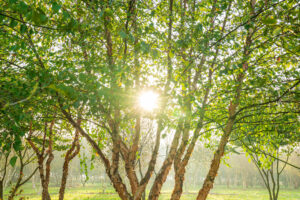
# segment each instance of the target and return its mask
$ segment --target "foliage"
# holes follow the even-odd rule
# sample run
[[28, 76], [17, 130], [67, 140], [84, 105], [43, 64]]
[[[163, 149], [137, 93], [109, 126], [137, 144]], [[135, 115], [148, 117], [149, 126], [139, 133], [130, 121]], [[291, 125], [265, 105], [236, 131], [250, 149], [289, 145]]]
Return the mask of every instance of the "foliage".
[[[212, 141], [218, 138], [219, 143], [215, 154], [218, 158], [213, 165], [217, 166], [225, 150], [235, 148], [226, 146], [228, 139], [241, 146], [249, 140], [261, 149], [270, 152], [284, 145], [296, 145], [295, 141], [299, 141], [299, 93], [300, 73], [298, 68], [299, 52], [299, 22], [297, 1], [217, 1], [213, 0], [197, 1], [118, 1], [2, 0], [0, 4], [0, 70], [0, 151], [22, 150], [22, 138], [32, 139], [41, 151], [50, 146], [52, 139], [56, 150], [66, 150], [68, 145], [64, 144], [69, 138], [63, 134], [76, 128], [87, 139], [103, 162], [111, 181], [115, 183], [115, 187], [124, 182], [119, 174], [120, 159], [124, 160], [126, 173], [130, 174], [130, 167], [134, 169], [139, 153], [139, 143], [143, 130], [140, 119], [148, 119], [156, 122], [156, 138], [149, 167], [142, 183], [131, 177], [131, 183], [136, 182], [140, 189], [145, 189], [154, 170], [161, 137], [166, 137], [176, 130], [170, 150], [168, 154], [170, 162], [162, 166], [161, 175], [167, 174], [173, 161], [185, 168], [198, 139]], [[160, 95], [159, 108], [151, 112], [146, 112], [138, 105], [138, 95], [145, 90], [152, 90]], [[124, 184], [118, 192], [124, 199], [136, 194], [130, 194]], [[54, 133], [45, 127], [55, 120]], [[155, 181], [153, 185], [161, 186], [165, 180], [161, 179], [162, 184]], [[16, 158], [12, 157], [10, 164], [16, 164]]]

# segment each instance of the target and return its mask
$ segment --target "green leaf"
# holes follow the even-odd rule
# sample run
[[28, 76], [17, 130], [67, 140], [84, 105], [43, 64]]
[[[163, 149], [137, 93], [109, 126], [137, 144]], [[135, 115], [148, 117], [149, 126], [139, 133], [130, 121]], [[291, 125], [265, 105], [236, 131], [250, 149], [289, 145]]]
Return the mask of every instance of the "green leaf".
[[276, 27], [278, 28], [274, 29], [273, 33], [274, 35], [278, 35], [281, 31], [281, 28], [280, 27]]
[[18, 0], [9, 0], [9, 4], [15, 4], [17, 1]]
[[20, 33], [23, 34], [27, 31], [27, 26], [25, 24], [21, 24], [20, 29]]
[[122, 38], [125, 39], [127, 35], [124, 31], [120, 31], [119, 33]]
[[32, 17], [31, 18], [34, 23], [39, 24], [40, 23], [39, 18], [39, 13], [37, 11], [33, 10], [32, 13]]
[[10, 160], [10, 164], [13, 168], [15, 165], [17, 160], [17, 156], [13, 156]]
[[262, 21], [262, 22], [267, 25], [271, 25], [276, 24], [277, 20], [277, 19], [273, 17], [269, 17], [265, 19]]
[[19, 3], [18, 8], [21, 13], [25, 15], [28, 13], [28, 8], [29, 8], [27, 4], [22, 1], [20, 2]]
[[43, 9], [42, 11], [39, 7], [38, 9], [39, 13], [39, 19], [41, 23], [42, 24], [46, 24], [48, 20], [48, 19], [44, 12], [43, 13]]
[[21, 142], [20, 138], [16, 138], [13, 144], [13, 146], [14, 150], [18, 151], [21, 150], [22, 146], [22, 142]]
[[57, 4], [58, 3], [54, 1], [52, 4], [52, 11], [53, 9], [54, 13], [58, 13], [59, 9], [60, 11], [61, 5]]
[[32, 19], [35, 24], [40, 25], [46, 24], [48, 20], [47, 16], [45, 14], [42, 9], [38, 8], [38, 9], [33, 11], [32, 15]]
[[69, 13], [63, 10], [63, 20], [65, 20], [69, 18], [70, 18], [70, 17]]
[[10, 25], [8, 25], [12, 28], [16, 27], [18, 24], [19, 23], [15, 20], [11, 20]]

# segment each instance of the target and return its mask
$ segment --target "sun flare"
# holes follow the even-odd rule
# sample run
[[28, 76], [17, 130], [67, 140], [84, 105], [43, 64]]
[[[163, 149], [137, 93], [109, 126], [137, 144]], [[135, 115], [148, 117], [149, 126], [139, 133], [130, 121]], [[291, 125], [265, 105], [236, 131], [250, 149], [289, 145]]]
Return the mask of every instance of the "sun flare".
[[140, 107], [147, 111], [151, 111], [158, 107], [158, 94], [152, 91], [145, 91], [144, 93], [143, 91], [139, 97], [139, 103]]

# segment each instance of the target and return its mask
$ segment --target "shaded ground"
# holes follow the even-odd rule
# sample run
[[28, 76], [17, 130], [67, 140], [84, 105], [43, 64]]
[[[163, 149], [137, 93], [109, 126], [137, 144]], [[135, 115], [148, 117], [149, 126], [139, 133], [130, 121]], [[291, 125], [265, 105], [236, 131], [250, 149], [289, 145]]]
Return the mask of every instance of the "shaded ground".
[[[208, 200], [268, 200], [268, 194], [266, 190], [262, 189], [246, 189], [248, 190], [240, 189], [226, 189], [221, 187], [213, 189], [211, 193], [208, 198]], [[85, 187], [68, 188], [66, 192], [65, 200], [119, 200], [118, 196], [112, 189], [106, 190], [106, 193], [102, 193], [100, 186], [87, 186]], [[279, 199], [282, 200], [300, 200], [300, 189], [295, 190], [281, 189]], [[25, 199], [36, 200], [40, 200], [39, 196], [30, 186], [26, 186], [21, 196], [19, 197], [25, 197]], [[197, 191], [191, 191], [183, 195], [181, 199], [184, 200], [194, 200], [197, 194]], [[171, 190], [164, 190], [160, 196], [159, 200], [169, 200], [171, 192]], [[54, 200], [58, 200], [58, 192], [59, 188], [55, 187], [50, 187], [50, 193]]]

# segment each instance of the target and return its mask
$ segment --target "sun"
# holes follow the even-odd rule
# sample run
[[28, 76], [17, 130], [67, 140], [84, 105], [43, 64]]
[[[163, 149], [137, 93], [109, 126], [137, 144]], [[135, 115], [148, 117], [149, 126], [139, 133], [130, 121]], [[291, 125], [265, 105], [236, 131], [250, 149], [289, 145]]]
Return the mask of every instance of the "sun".
[[158, 94], [152, 91], [145, 91], [141, 93], [139, 97], [139, 106], [143, 109], [147, 111], [152, 111], [156, 108], [158, 107]]

